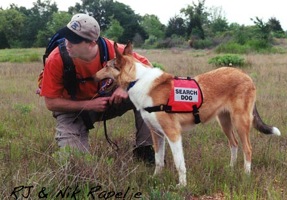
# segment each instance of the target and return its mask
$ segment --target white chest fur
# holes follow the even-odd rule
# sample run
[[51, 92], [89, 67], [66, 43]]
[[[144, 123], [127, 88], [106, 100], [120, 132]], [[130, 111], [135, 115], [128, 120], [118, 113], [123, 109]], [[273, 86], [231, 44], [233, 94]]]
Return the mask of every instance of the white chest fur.
[[146, 107], [152, 106], [153, 104], [152, 99], [149, 95], [150, 89], [153, 84], [154, 80], [161, 76], [163, 73], [160, 69], [156, 68], [147, 68], [142, 65], [138, 62], [136, 65], [136, 80], [137, 80], [135, 84], [128, 92], [131, 100], [134, 104], [137, 110], [141, 110]]

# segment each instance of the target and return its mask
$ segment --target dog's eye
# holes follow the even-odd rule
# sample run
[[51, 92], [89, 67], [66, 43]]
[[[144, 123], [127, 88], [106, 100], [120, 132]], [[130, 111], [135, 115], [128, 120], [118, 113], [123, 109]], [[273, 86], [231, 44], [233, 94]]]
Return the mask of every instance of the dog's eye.
[[121, 71], [119, 70], [121, 69], [116, 66], [114, 66], [115, 69], [119, 71]]

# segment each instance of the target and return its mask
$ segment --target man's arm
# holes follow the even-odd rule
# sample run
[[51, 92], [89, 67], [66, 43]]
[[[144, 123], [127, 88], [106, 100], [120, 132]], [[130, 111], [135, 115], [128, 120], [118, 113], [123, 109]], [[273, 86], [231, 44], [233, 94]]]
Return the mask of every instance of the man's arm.
[[118, 104], [122, 103], [123, 100], [128, 98], [128, 92], [119, 87], [113, 92], [113, 93], [109, 100], [109, 103], [112, 104]]
[[84, 110], [90, 110], [98, 112], [102, 112], [106, 110], [108, 105], [108, 100], [109, 102], [110, 97], [99, 97], [95, 99], [90, 100], [76, 101], [71, 100], [62, 98], [51, 98], [45, 97], [45, 102], [46, 106], [50, 111], [67, 112], [74, 112]]

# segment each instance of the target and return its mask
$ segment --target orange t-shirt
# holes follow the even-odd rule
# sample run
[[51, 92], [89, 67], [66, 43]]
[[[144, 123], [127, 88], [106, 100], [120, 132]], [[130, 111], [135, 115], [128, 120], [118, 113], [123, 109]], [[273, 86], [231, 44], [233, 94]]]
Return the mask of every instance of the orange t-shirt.
[[[41, 96], [52, 98], [64, 98], [69, 99], [71, 98], [67, 91], [64, 87], [63, 82], [63, 73], [64, 69], [62, 59], [59, 50], [59, 48], [55, 48], [51, 53], [47, 59], [45, 67], [43, 76], [41, 92]], [[100, 57], [99, 52], [96, 57], [92, 61], [88, 62], [77, 58], [73, 58], [74, 66], [75, 64], [76, 74], [77, 78], [84, 78], [91, 77], [98, 71], [103, 67], [100, 61]], [[77, 84], [76, 97], [79, 100], [86, 100], [90, 99], [95, 95], [98, 90], [98, 84], [93, 81], [85, 81], [85, 82]], [[109, 58], [112, 59], [115, 57], [114, 46], [113, 48], [114, 42], [105, 38], [105, 39], [109, 53]], [[133, 56], [141, 62], [149, 66], [149, 61], [144, 57], [136, 53], [133, 53]], [[121, 52], [123, 52], [125, 46], [118, 43], [118, 47]]]

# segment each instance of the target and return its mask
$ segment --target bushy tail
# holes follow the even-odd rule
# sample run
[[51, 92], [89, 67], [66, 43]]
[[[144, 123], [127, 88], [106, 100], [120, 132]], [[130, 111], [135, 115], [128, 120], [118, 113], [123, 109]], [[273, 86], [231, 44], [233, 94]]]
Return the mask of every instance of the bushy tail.
[[264, 123], [259, 115], [258, 111], [257, 110], [256, 105], [254, 105], [253, 114], [253, 127], [260, 132], [266, 134], [270, 134], [280, 136], [281, 134], [280, 130], [278, 128], [271, 126], [268, 125]]

